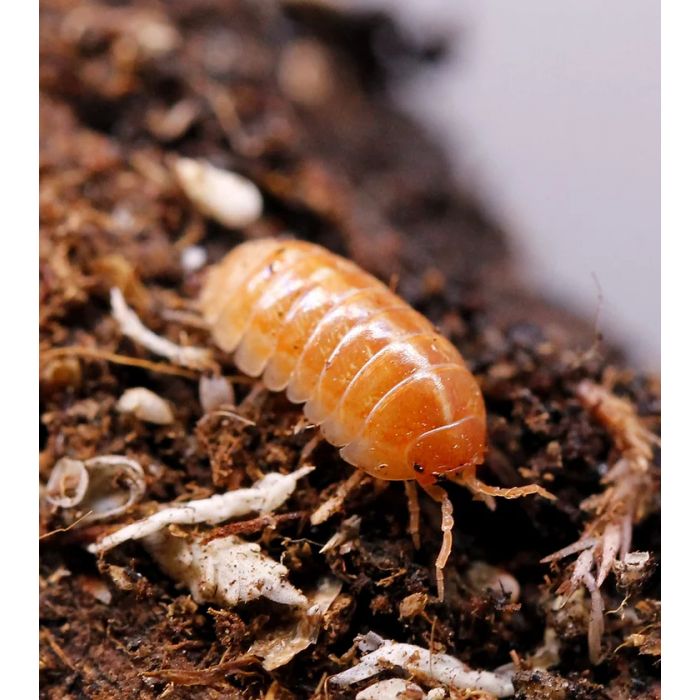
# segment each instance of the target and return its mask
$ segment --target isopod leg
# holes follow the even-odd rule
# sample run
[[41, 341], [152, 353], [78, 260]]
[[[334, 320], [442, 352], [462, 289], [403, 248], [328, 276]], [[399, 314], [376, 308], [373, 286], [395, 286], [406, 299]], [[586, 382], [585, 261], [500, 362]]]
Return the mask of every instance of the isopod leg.
[[420, 515], [418, 495], [415, 482], [413, 481], [404, 481], [408, 503], [409, 519], [409, 526], [408, 530], [411, 536], [416, 549], [420, 549]]
[[438, 598], [441, 602], [444, 601], [445, 586], [444, 579], [444, 569], [448, 560], [452, 547], [452, 530], [454, 525], [453, 512], [453, 506], [446, 492], [440, 487], [433, 485], [423, 485], [424, 490], [435, 500], [440, 502], [442, 515], [441, 525], [441, 529], [443, 533], [443, 539], [441, 548], [435, 562]]

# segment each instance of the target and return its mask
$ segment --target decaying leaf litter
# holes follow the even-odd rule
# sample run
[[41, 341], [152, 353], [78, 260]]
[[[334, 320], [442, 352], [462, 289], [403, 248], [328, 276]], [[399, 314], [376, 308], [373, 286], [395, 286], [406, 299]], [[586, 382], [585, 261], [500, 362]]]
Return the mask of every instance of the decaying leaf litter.
[[[43, 697], [352, 697], [384, 679], [405, 679], [426, 693], [442, 683], [403, 662], [381, 666], [379, 675], [345, 686], [330, 680], [365, 660], [367, 636], [447, 655], [478, 670], [501, 671], [518, 698], [659, 696], [658, 449], [651, 437], [660, 423], [658, 382], [625, 370], [619, 355], [592, 344], [593, 324], [582, 323], [524, 291], [500, 230], [477, 201], [455, 191], [441, 157], [412, 124], [391, 110], [382, 90], [398, 67], [381, 62], [382, 41], [402, 50], [406, 65], [431, 48], [406, 45], [384, 17], [349, 17], [310, 2], [259, 6], [218, 2], [91, 4], [49, 0], [42, 5], [41, 259], [41, 680]], [[406, 531], [407, 513], [402, 485], [363, 482], [329, 521], [313, 527], [308, 518], [353, 471], [323, 442], [311, 450], [314, 432], [283, 397], [262, 392], [213, 346], [193, 307], [205, 266], [245, 238], [293, 232], [349, 256], [386, 281], [396, 274], [399, 292], [440, 326], [472, 364], [487, 401], [491, 447], [484, 475], [506, 485], [532, 479], [557, 495], [557, 502], [501, 502], [494, 513], [451, 486], [457, 522], [445, 604], [435, 601], [432, 565], [440, 543], [439, 513], [423, 502], [422, 548], [416, 552]], [[290, 474], [306, 464], [313, 467], [281, 506], [212, 525], [171, 523], [157, 535], [192, 554], [230, 538], [284, 580], [292, 601], [322, 596], [323, 602], [309, 617], [296, 606], [256, 600], [230, 605], [193, 593], [184, 580], [166, 575], [142, 543], [128, 542], [97, 558], [86, 547], [128, 525], [171, 507], [249, 488], [272, 473]], [[263, 195], [260, 217], [251, 196], [236, 230], [183, 190], [176, 166], [185, 157], [248, 179]], [[46, 497], [53, 468], [61, 459], [73, 459], [58, 496], [74, 500], [84, 470], [109, 455], [139, 467], [98, 482], [117, 493], [117, 512], [106, 519], [95, 518], [94, 502], [109, 513], [99, 490], [85, 490], [86, 502], [65, 507]], [[141, 324], [175, 348], [202, 348], [199, 365], [153, 351], [125, 333], [109, 298], [116, 288]], [[589, 661], [592, 588], [599, 592], [604, 614], [600, 664]], [[582, 548], [550, 567], [539, 560], [575, 543]], [[335, 79], [303, 83], [308, 61]], [[631, 496], [620, 474], [640, 457]], [[645, 436], [644, 447], [630, 455], [629, 435]], [[631, 547], [624, 547], [630, 505], [634, 527]], [[620, 410], [617, 422], [601, 410], [601, 401]]]

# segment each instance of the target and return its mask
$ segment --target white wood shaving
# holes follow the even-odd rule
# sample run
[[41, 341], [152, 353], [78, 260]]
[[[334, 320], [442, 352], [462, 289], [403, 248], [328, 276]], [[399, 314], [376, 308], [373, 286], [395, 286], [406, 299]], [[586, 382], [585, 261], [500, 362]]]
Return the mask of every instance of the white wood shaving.
[[282, 505], [294, 491], [298, 480], [313, 471], [313, 467], [304, 467], [287, 475], [276, 473], [267, 474], [252, 487], [215, 495], [208, 498], [189, 501], [166, 508], [148, 517], [130, 524], [92, 544], [87, 548], [93, 553], [101, 553], [131, 539], [140, 539], [155, 533], [171, 524], [188, 525], [200, 523], [216, 524], [235, 517], [239, 517], [254, 512], [270, 512]]
[[186, 158], [177, 158], [173, 167], [176, 178], [186, 195], [201, 213], [232, 229], [243, 228], [253, 223], [261, 216], [263, 209], [263, 198], [257, 186], [249, 180], [238, 174], [218, 168], [205, 161]]
[[192, 369], [203, 369], [211, 364], [211, 354], [207, 349], [195, 347], [182, 347], [165, 338], [158, 335], [144, 326], [136, 313], [128, 306], [120, 289], [113, 287], [110, 291], [110, 297], [113, 316], [119, 325], [122, 333], [157, 355], [165, 357], [175, 364]]
[[514, 689], [509, 675], [498, 675], [492, 672], [471, 670], [462, 662], [448, 654], [432, 653], [424, 648], [413, 645], [386, 640], [373, 632], [358, 638], [358, 646], [365, 654], [357, 665], [331, 677], [330, 682], [336, 685], [345, 687], [369, 678], [392, 666], [397, 666], [408, 672], [442, 684], [456, 690], [479, 690], [487, 692], [498, 697], [508, 697], [514, 695]]
[[341, 547], [348, 542], [357, 538], [361, 523], [361, 519], [358, 515], [353, 515], [342, 521], [337, 532], [332, 535], [319, 552], [322, 554]]
[[403, 679], [394, 678], [378, 682], [357, 693], [356, 700], [423, 700], [426, 696], [422, 689], [414, 683]]
[[148, 536], [145, 541], [146, 548], [166, 574], [188, 587], [196, 603], [208, 602], [226, 606], [233, 606], [263, 597], [285, 605], [306, 607], [308, 602], [305, 596], [285, 579], [289, 571], [282, 565], [262, 553], [259, 545], [243, 541], [234, 536], [218, 538], [206, 543], [199, 539], [176, 537], [164, 530]]
[[125, 391], [118, 401], [116, 407], [117, 411], [124, 413], [130, 413], [140, 420], [154, 424], [165, 425], [171, 424], [175, 419], [169, 403], [149, 389], [142, 387], [134, 387]]
[[235, 402], [234, 392], [231, 384], [225, 377], [219, 376], [211, 376], [201, 375], [199, 382], [199, 399], [204, 413], [208, 413], [217, 409], [222, 406], [233, 406]]

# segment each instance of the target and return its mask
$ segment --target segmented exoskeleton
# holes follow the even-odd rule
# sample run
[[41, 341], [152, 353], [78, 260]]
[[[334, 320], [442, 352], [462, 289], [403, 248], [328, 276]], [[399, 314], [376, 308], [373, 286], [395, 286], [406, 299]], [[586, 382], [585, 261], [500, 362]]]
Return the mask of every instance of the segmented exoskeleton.
[[245, 374], [261, 378], [268, 390], [285, 391], [292, 402], [303, 403], [306, 417], [318, 425], [324, 438], [338, 447], [344, 460], [379, 479], [407, 481], [413, 532], [417, 533], [417, 500], [414, 482], [418, 482], [431, 496], [442, 503], [444, 540], [437, 564], [439, 593], [443, 594], [442, 571], [451, 547], [451, 504], [435, 479], [446, 475], [485, 495], [516, 496], [536, 491], [537, 486], [498, 490], [476, 480], [475, 467], [483, 461], [486, 447], [486, 413], [480, 389], [457, 349], [425, 318], [380, 282], [351, 262], [308, 242], [261, 239], [238, 246], [210, 271], [201, 296], [201, 309], [219, 347], [234, 354], [235, 365]]

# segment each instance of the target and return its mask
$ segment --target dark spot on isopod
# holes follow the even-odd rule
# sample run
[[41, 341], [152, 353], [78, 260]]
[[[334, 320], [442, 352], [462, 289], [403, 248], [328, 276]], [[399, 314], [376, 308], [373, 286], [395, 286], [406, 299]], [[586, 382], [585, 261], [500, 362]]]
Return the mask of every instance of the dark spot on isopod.
[[424, 467], [421, 465], [417, 463], [416, 462], [413, 466], [413, 469], [418, 473], [423, 473], [424, 471]]

